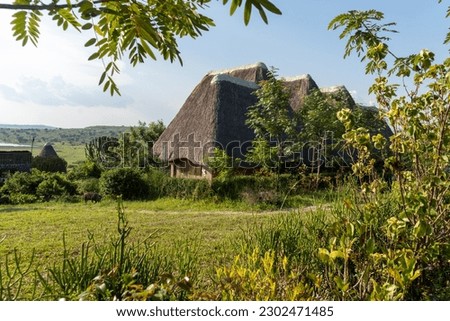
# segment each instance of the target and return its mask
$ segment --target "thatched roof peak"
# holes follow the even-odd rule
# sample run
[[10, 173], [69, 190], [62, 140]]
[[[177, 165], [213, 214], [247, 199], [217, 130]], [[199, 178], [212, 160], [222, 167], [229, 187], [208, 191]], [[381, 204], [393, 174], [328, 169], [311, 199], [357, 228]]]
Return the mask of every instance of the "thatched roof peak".
[[259, 62], [254, 64], [242, 66], [230, 69], [225, 69], [216, 71], [212, 71], [207, 74], [206, 77], [210, 77], [218, 75], [227, 75], [245, 80], [251, 82], [258, 83], [263, 80], [267, 79], [268, 67], [263, 63]]
[[313, 78], [309, 75], [311, 74], [302, 74], [304, 75], [300, 75], [291, 77], [284, 77], [281, 79], [285, 82], [292, 82], [300, 80], [310, 80]]
[[338, 85], [340, 86], [335, 86], [320, 88], [320, 91], [323, 93], [333, 93], [344, 92], [348, 92], [347, 88], [343, 85]]
[[220, 70], [212, 71], [209, 72], [208, 75], [214, 75], [225, 74], [229, 74], [237, 71], [241, 71], [251, 69], [261, 69], [268, 70], [267, 66], [262, 62], [257, 62], [257, 63], [246, 65], [241, 66], [233, 68]]
[[47, 158], [50, 157], [58, 157], [58, 156], [51, 143], [46, 143], [42, 150], [41, 151], [39, 155], [41, 157]]
[[337, 97], [339, 96], [344, 99], [344, 103], [346, 103], [349, 107], [353, 107], [357, 106], [352, 96], [345, 86], [341, 85], [339, 86], [335, 86], [323, 88], [320, 88], [320, 90], [323, 94], [332, 96]]
[[211, 85], [220, 82], [229, 82], [237, 85], [254, 89], [258, 89], [260, 87], [254, 82], [253, 82], [245, 80], [225, 74], [216, 74], [211, 81]]

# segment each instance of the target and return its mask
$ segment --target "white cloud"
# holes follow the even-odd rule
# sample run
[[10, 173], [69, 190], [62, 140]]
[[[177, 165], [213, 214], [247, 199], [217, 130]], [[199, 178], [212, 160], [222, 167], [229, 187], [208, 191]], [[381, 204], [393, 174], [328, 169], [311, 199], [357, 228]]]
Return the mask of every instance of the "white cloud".
[[87, 106], [46, 106], [34, 103], [29, 103], [6, 101], [0, 97], [0, 106], [1, 122], [8, 124], [43, 124], [58, 127], [72, 128], [75, 127], [85, 127], [95, 125], [123, 125], [128, 126], [137, 124], [137, 120], [146, 118], [144, 114], [132, 107], [120, 108], [113, 108], [102, 106], [87, 107]]
[[68, 83], [60, 76], [56, 76], [47, 81], [33, 77], [24, 77], [17, 83], [10, 85], [0, 83], [0, 94], [5, 99], [10, 101], [40, 104], [46, 106], [78, 106], [93, 107], [98, 106], [119, 107], [123, 108], [129, 105], [133, 100], [130, 96], [116, 97], [112, 97], [107, 94], [99, 94], [99, 88], [83, 86], [79, 86], [75, 84]]

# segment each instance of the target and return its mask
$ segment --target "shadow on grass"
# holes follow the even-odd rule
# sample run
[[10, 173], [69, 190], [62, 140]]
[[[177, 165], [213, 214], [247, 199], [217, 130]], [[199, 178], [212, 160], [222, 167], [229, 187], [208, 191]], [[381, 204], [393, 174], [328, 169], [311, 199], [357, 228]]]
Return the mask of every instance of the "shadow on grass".
[[35, 208], [33, 207], [22, 207], [12, 206], [8, 206], [6, 207], [0, 207], [0, 215], [1, 213], [5, 213], [22, 212], [35, 210]]

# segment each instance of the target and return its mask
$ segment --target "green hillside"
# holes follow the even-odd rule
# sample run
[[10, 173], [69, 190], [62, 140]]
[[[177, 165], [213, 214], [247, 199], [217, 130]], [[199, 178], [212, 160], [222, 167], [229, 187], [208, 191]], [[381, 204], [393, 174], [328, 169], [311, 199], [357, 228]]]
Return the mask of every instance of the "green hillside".
[[35, 137], [35, 145], [45, 145], [45, 143], [63, 143], [73, 145], [83, 145], [93, 139], [100, 136], [110, 136], [117, 137], [130, 128], [126, 126], [96, 126], [81, 128], [30, 128], [18, 126], [14, 128], [0, 128], [0, 143], [7, 143], [31, 145], [33, 137]]

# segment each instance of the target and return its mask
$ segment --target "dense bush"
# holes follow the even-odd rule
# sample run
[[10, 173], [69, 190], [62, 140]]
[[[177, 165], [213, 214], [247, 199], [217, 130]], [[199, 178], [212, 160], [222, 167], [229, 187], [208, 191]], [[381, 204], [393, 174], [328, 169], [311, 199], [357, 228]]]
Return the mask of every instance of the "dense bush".
[[145, 199], [150, 196], [150, 187], [142, 172], [137, 169], [131, 168], [117, 168], [109, 170], [102, 173], [100, 180], [100, 189], [102, 194], [115, 197], [122, 196], [123, 199], [128, 200]]
[[92, 162], [87, 160], [83, 162], [76, 165], [69, 171], [68, 175], [69, 179], [74, 180], [78, 180], [92, 178], [100, 178], [101, 174], [101, 168], [94, 162]]
[[36, 196], [45, 201], [48, 201], [52, 199], [57, 199], [60, 197], [65, 196], [76, 195], [76, 185], [72, 182], [68, 180], [65, 176], [58, 174], [45, 174], [42, 181], [37, 187], [36, 190]]
[[212, 188], [215, 194], [221, 198], [235, 200], [243, 200], [251, 203], [266, 202], [279, 203], [281, 199], [291, 188], [296, 183], [296, 178], [290, 175], [278, 175], [263, 176], [250, 175], [246, 176], [234, 176], [223, 179], [214, 180], [212, 184]]
[[15, 194], [35, 194], [37, 187], [42, 181], [42, 173], [34, 168], [31, 173], [25, 172], [17, 172], [12, 175], [6, 181], [0, 190], [2, 194], [12, 195]]
[[32, 168], [42, 171], [49, 172], [66, 172], [67, 170], [67, 162], [63, 159], [59, 157], [45, 157], [37, 156], [33, 158], [32, 163]]
[[68, 180], [64, 174], [60, 173], [52, 173], [44, 172], [34, 169], [30, 173], [22, 172], [16, 172], [7, 180], [0, 190], [4, 202], [8, 201], [13, 204], [17, 204], [30, 203], [38, 201], [46, 201], [58, 199], [64, 196], [76, 195], [76, 187], [74, 183]]
[[210, 184], [207, 180], [197, 179], [175, 178], [170, 177], [166, 177], [161, 183], [160, 190], [161, 195], [165, 197], [172, 197], [182, 199], [187, 199], [198, 200], [207, 198], [212, 196], [212, 192]]
[[78, 194], [83, 194], [89, 192], [94, 193], [98, 193], [100, 192], [100, 188], [99, 179], [97, 178], [89, 178], [85, 179], [76, 181], [77, 188]]

